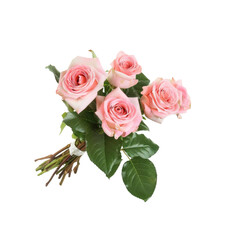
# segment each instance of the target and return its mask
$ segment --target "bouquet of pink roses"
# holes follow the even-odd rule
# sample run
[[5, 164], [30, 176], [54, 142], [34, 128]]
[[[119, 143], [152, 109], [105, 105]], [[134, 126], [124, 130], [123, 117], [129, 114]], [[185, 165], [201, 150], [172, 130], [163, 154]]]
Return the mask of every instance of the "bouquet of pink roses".
[[110, 178], [117, 170], [122, 160], [121, 153], [125, 154], [129, 160], [124, 163], [122, 170], [122, 179], [128, 191], [133, 195], [145, 201], [151, 197], [155, 189], [157, 181], [157, 173], [153, 163], [148, 159], [158, 151], [159, 147], [152, 141], [143, 134], [139, 134], [136, 132], [149, 130], [148, 126], [144, 123], [145, 117], [159, 123], [167, 116], [171, 114], [175, 114], [181, 119], [181, 113], [185, 112], [191, 107], [190, 97], [180, 81], [171, 80], [159, 78], [150, 84], [149, 79], [142, 73], [142, 69], [134, 56], [119, 52], [116, 58], [111, 64], [112, 68], [108, 71], [104, 71], [99, 60], [91, 49], [92, 54], [92, 58], [77, 57], [73, 59], [68, 69], [60, 73], [54, 66], [50, 65], [47, 68], [53, 73], [58, 84], [57, 93], [62, 97], [63, 101], [67, 107], [68, 111], [62, 114], [63, 120], [61, 127], [61, 132], [66, 125], [72, 129], [74, 142], [66, 146], [55, 153], [42, 158], [37, 159], [34, 161], [46, 160], [35, 169], [40, 172], [39, 175], [54, 169], [51, 179], [46, 183], [46, 187], [55, 175], [59, 176], [61, 186], [67, 174], [70, 178], [72, 171], [77, 174], [81, 156], [86, 152], [92, 162]]

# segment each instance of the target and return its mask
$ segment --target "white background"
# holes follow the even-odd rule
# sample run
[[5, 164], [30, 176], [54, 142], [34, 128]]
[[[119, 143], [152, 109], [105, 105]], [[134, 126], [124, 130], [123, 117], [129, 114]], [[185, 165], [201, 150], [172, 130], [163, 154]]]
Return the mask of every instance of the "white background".
[[[0, 126], [1, 148], [0, 182], [1, 186], [0, 225], [0, 238], [4, 240], [15, 239], [38, 240], [87, 239], [159, 239], [168, 240], [223, 239], [240, 240], [240, 158], [239, 154], [240, 118], [239, 110], [240, 98], [240, 37], [239, 33], [240, 13], [239, 1], [152, 1], [108, 0], [84, 1], [36, 1], [1, 1], [0, 6], [1, 35], [0, 40], [1, 91], [0, 95], [1, 111]], [[82, 160], [79, 173], [66, 180], [61, 188], [56, 178], [46, 189], [45, 184], [51, 174], [39, 177], [34, 170], [37, 166], [34, 159], [54, 152], [71, 141], [71, 132], [67, 128], [59, 137], [59, 126], [61, 122], [61, 115], [65, 110], [60, 97], [55, 94], [56, 83], [51, 73], [43, 67], [52, 64], [62, 71], [66, 69], [73, 58], [78, 55], [90, 57], [89, 49], [94, 49], [105, 69], [109, 69], [111, 62], [120, 50], [135, 55], [143, 68], [143, 72], [152, 80], [158, 77], [182, 79], [192, 98], [192, 109], [179, 120], [174, 116], [167, 118], [161, 125], [148, 121], [151, 131], [148, 135], [160, 146], [159, 152], [151, 159], [156, 166], [158, 174], [158, 183], [153, 197], [146, 203], [130, 195], [122, 182], [120, 168], [110, 181], [94, 165], [85, 155]]]

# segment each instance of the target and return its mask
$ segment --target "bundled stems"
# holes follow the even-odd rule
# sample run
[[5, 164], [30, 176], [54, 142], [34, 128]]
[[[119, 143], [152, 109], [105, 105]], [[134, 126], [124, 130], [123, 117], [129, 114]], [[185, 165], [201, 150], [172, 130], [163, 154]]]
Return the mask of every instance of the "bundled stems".
[[[46, 184], [47, 187], [50, 183], [56, 174], [57, 176], [58, 174], [58, 178], [62, 180], [60, 180], [60, 185], [62, 185], [67, 174], [70, 178], [71, 176], [72, 171], [76, 174], [78, 170], [78, 168], [80, 164], [80, 158], [81, 156], [70, 155], [69, 149], [70, 145], [71, 144], [69, 144], [64, 147], [56, 152], [56, 153], [40, 158], [39, 158], [34, 161], [38, 161], [46, 159], [46, 161], [45, 161], [36, 168], [36, 171], [42, 171], [37, 175], [40, 175], [53, 169], [55, 169], [55, 170], [49, 180]], [[76, 139], [75, 144], [76, 147], [82, 151], [86, 151], [86, 143], [82, 142], [78, 139]]]

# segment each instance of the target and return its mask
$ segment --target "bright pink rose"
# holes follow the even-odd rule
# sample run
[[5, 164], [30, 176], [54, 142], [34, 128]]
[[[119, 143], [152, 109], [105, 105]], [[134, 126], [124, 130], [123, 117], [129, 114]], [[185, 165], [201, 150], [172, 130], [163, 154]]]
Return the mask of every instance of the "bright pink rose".
[[144, 109], [145, 115], [152, 120], [161, 123], [163, 118], [171, 114], [176, 114], [179, 112], [180, 108], [180, 94], [177, 88], [175, 88], [171, 81], [159, 78], [152, 83], [148, 86], [143, 87], [141, 102]]
[[60, 74], [60, 78], [58, 87], [56, 92], [74, 109], [79, 113], [85, 109], [96, 97], [99, 90], [103, 88], [103, 84], [107, 77], [106, 73], [103, 69], [98, 59], [99, 58], [92, 58], [76, 57], [71, 63], [68, 69]]
[[113, 137], [117, 139], [121, 136], [125, 137], [131, 133], [137, 130], [142, 119], [141, 112], [138, 100], [138, 98], [129, 98], [119, 89], [121, 88], [116, 88], [110, 93], [105, 97], [101, 96], [97, 96], [96, 100], [97, 104], [97, 109], [96, 114], [102, 122], [102, 127], [104, 131], [108, 136]]
[[174, 86], [178, 89], [180, 96], [180, 108], [178, 112], [180, 115], [180, 113], [184, 113], [189, 109], [191, 108], [191, 102], [190, 97], [187, 92], [186, 88], [182, 86], [182, 81], [180, 80], [176, 81], [173, 79], [172, 78], [172, 82]]
[[136, 75], [140, 73], [141, 73], [142, 69], [140, 65], [138, 63], [136, 59], [133, 55], [128, 55], [123, 52], [119, 52], [116, 59], [111, 63], [112, 69], [109, 71], [108, 80], [113, 86], [123, 88], [123, 89], [131, 87], [138, 83], [138, 80], [136, 79]]

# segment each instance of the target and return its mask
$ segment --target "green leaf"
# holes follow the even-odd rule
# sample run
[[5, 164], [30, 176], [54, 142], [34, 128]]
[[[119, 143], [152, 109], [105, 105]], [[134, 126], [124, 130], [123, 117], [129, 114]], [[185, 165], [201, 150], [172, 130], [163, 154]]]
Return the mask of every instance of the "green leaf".
[[103, 96], [105, 96], [109, 94], [114, 88], [108, 81], [109, 80], [105, 80], [104, 85], [104, 87], [100, 90], [98, 91], [98, 95]]
[[64, 129], [66, 126], [66, 125], [63, 121], [60, 126], [61, 132], [60, 130], [60, 135]]
[[90, 50], [88, 51], [92, 53], [92, 58], [97, 58], [97, 57], [94, 51], [92, 50]]
[[150, 81], [143, 73], [139, 73], [141, 74], [136, 75], [136, 79], [138, 79], [138, 83], [132, 87], [127, 89], [122, 89], [128, 97], [136, 97], [140, 98], [142, 96], [141, 93], [143, 89], [141, 88], [144, 86], [145, 86], [149, 85]]
[[81, 142], [82, 141], [85, 141], [86, 139], [86, 134], [81, 132], [75, 131], [73, 130], [72, 138], [75, 139], [79, 138]]
[[81, 140], [85, 140], [86, 138], [86, 133], [87, 133], [92, 129], [99, 128], [101, 123], [100, 119], [97, 117], [95, 113], [86, 109], [79, 114], [78, 114], [75, 112], [68, 112], [64, 118], [63, 122], [72, 129], [73, 134], [79, 138]]
[[128, 161], [123, 165], [122, 172], [122, 178], [125, 185], [128, 191], [133, 195], [145, 201], [147, 201], [152, 195], [155, 189], [157, 181], [157, 173], [154, 165], [151, 161], [147, 159], [143, 159], [139, 157], [137, 157]]
[[74, 112], [74, 109], [64, 100], [62, 100], [63, 102], [66, 106], [69, 112]]
[[141, 122], [137, 131], [149, 131], [149, 129], [147, 125], [142, 121]]
[[87, 146], [87, 152], [90, 159], [95, 165], [105, 173], [108, 178], [109, 178], [114, 175], [121, 161], [121, 155], [120, 151], [122, 144], [122, 143], [121, 139], [116, 140], [112, 137], [108, 137], [102, 130], [98, 129], [93, 129], [88, 132], [86, 136]]
[[86, 110], [90, 112], [96, 112], [96, 99], [94, 99], [88, 106]]
[[78, 132], [85, 133], [90, 129], [92, 128], [91, 123], [86, 120], [86, 117], [82, 117], [83, 115], [82, 113], [78, 114], [75, 112], [68, 112], [63, 121], [64, 123], [72, 129], [75, 135], [76, 135], [75, 132]]
[[[78, 138], [73, 132], [72, 137], [72, 138], [76, 140]], [[80, 138], [80, 140], [81, 140], [81, 139]]]
[[[63, 121], [60, 126], [61, 132], [60, 130], [60, 135], [64, 129], [66, 125]], [[66, 116], [67, 114], [65, 111], [62, 115], [63, 120]]]
[[60, 73], [56, 68], [55, 66], [51, 65], [50, 65], [45, 68], [50, 70], [48, 71], [51, 71], [54, 75], [55, 78], [58, 84], [59, 81], [60, 75]]
[[104, 85], [104, 91], [105, 95], [107, 95], [112, 91], [114, 87], [107, 81], [109, 80], [105, 80]]
[[97, 94], [97, 95], [102, 96], [106, 96], [105, 92], [104, 94], [104, 89], [100, 89]]
[[63, 120], [66, 116], [68, 114], [66, 113], [68, 112], [64, 112], [62, 115]]
[[133, 133], [123, 139], [123, 150], [131, 157], [138, 157], [138, 156], [142, 158], [147, 159], [149, 158], [157, 152], [159, 148], [159, 146], [151, 141], [149, 138], [145, 137], [145, 135], [141, 134]]
[[79, 118], [80, 118], [85, 121], [89, 123], [96, 124], [94, 125], [99, 125], [101, 124], [101, 120], [99, 119], [95, 113], [95, 111], [88, 111], [88, 109], [87, 109], [83, 111], [79, 114], [78, 113]]

